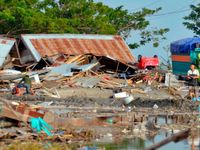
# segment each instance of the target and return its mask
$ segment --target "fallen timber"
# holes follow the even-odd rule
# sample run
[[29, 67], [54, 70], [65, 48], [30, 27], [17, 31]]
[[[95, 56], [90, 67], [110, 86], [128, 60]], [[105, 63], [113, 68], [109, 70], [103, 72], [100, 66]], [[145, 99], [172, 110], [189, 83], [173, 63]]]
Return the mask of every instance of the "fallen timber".
[[7, 76], [3, 75], [5, 76], [0, 76], [0, 80], [14, 80], [22, 78], [26, 75], [24, 74], [20, 74], [18, 75], [5, 75]]

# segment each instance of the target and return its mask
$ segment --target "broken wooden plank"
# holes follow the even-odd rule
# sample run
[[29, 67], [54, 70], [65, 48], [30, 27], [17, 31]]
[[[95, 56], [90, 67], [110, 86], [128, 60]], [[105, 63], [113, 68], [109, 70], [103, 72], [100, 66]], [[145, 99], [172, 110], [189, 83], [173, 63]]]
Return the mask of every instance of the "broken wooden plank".
[[146, 94], [146, 92], [140, 89], [131, 89], [131, 93], [133, 94], [134, 93]]
[[83, 59], [85, 59], [85, 56], [83, 55], [79, 55], [77, 56], [73, 56], [69, 57], [67, 61], [64, 63], [70, 64], [71, 63], [78, 62]]

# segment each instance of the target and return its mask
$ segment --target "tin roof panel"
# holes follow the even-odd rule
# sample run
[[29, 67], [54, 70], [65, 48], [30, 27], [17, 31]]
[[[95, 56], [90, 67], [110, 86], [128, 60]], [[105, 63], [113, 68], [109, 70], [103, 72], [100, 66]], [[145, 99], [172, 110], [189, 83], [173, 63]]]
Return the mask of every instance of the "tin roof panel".
[[22, 35], [22, 39], [25, 44], [26, 47], [30, 50], [37, 61], [38, 61], [43, 57], [47, 55], [48, 56], [52, 56], [61, 53], [72, 55], [92, 54], [96, 56], [105, 56], [119, 61], [123, 63], [130, 63], [135, 61], [134, 57], [132, 55], [128, 46], [120, 36], [116, 35], [113, 36], [109, 35], [94, 35], [74, 34], [29, 34], [25, 35]]

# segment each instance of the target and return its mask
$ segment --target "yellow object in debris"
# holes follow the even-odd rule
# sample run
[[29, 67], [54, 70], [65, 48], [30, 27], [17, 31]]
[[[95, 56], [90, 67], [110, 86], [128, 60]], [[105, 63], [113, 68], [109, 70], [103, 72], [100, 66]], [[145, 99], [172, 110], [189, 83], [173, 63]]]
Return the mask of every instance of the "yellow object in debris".
[[140, 80], [135, 83], [138, 84], [139, 84], [143, 82], [143, 80]]

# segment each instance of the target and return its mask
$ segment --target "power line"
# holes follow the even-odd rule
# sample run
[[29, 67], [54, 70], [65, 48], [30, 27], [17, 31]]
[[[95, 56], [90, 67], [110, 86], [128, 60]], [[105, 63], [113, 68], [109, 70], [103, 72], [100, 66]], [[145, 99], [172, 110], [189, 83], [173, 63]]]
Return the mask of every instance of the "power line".
[[135, 11], [143, 8], [151, 6], [158, 3], [159, 2], [163, 1], [161, 0], [157, 0], [155, 1], [150, 3], [146, 5], [136, 8], [135, 8], [130, 11]]
[[[189, 4], [186, 6], [184, 6], [174, 11], [171, 11], [164, 13], [152, 15], [154, 17], [165, 16], [166, 15], [177, 14], [191, 10], [191, 8], [188, 8], [187, 7], [188, 7], [188, 5], [190, 5], [194, 3], [194, 2], [198, 0], [194, 0]], [[186, 10], [183, 8], [187, 8]]]
[[164, 13], [152, 15], [153, 16], [158, 17], [159, 16], [163, 16], [167, 15], [176, 14], [184, 12], [191, 10], [190, 7], [189, 9], [177, 10]]
[[[189, 6], [187, 5], [188, 6], [184, 6], [180, 8], [180, 10], [183, 9], [187, 8]], [[193, 0], [189, 5], [191, 5], [196, 1], [198, 0]]]

